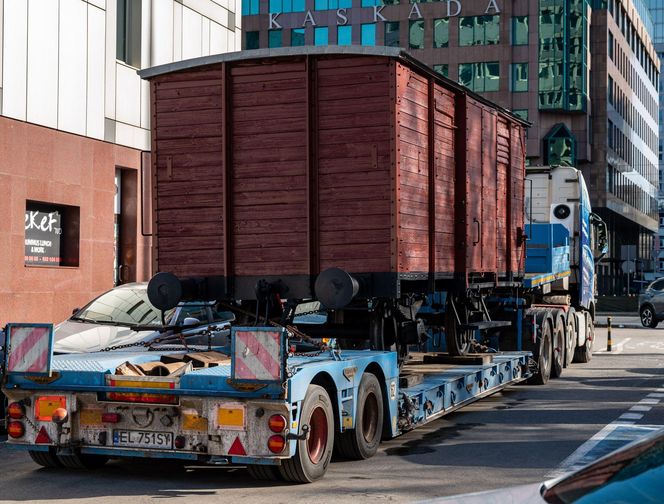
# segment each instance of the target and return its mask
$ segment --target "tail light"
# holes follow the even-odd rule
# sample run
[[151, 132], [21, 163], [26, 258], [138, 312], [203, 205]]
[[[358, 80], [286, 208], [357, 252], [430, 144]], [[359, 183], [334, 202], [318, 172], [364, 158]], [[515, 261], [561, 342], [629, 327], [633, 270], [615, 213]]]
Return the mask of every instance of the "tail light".
[[271, 431], [277, 433], [283, 432], [286, 428], [287, 422], [283, 415], [276, 414], [269, 417], [268, 422], [268, 426]]
[[284, 436], [278, 435], [272, 435], [268, 440], [268, 447], [271, 452], [276, 454], [280, 453], [284, 450], [286, 443]]
[[112, 401], [117, 401], [137, 403], [164, 404], [177, 404], [178, 400], [178, 396], [167, 394], [135, 393], [136, 392], [109, 392], [107, 398]]
[[62, 396], [42, 396], [37, 398], [35, 405], [35, 415], [37, 420], [42, 421], [52, 421], [54, 412], [60, 408], [66, 408], [66, 397]]
[[18, 438], [22, 437], [25, 433], [25, 428], [22, 422], [16, 421], [9, 421], [7, 425], [7, 430], [9, 437], [14, 438]]
[[11, 419], [20, 419], [24, 417], [25, 413], [25, 409], [22, 403], [17, 402], [13, 402], [8, 405], [7, 412], [7, 416]]
[[102, 413], [101, 417], [101, 421], [104, 423], [119, 423], [121, 419], [121, 418], [120, 414], [116, 413]]
[[186, 438], [183, 436], [176, 436], [174, 440], [174, 444], [175, 448], [180, 449], [184, 448], [186, 443]]

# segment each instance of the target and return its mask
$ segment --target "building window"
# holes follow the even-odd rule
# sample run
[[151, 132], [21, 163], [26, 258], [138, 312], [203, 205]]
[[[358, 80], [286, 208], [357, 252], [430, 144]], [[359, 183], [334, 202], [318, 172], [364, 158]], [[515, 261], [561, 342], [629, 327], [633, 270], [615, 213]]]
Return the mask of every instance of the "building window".
[[337, 45], [352, 45], [352, 26], [348, 25], [343, 26], [337, 26]]
[[79, 266], [80, 218], [80, 207], [33, 201], [26, 201], [25, 218], [25, 256], [24, 261], [26, 266], [52, 266], [75, 267]]
[[414, 49], [424, 49], [424, 20], [409, 20], [409, 48]]
[[[526, 121], [530, 120], [529, 119], [529, 113], [528, 109], [515, 109], [511, 112], [515, 115]], [[528, 129], [530, 128], [524, 128], [525, 130], [525, 135], [527, 139], [528, 137]]]
[[399, 4], [399, 0], [362, 0], [361, 5], [363, 7], [368, 7], [386, 5], [395, 5]]
[[400, 24], [398, 20], [393, 22], [384, 22], [384, 31], [385, 46], [396, 47], [400, 47], [400, 35], [399, 28]]
[[369, 24], [361, 24], [361, 44], [367, 46], [376, 46], [376, 23], [371, 23]]
[[117, 0], [116, 50], [116, 58], [133, 67], [140, 68], [141, 52], [141, 20], [142, 0]]
[[576, 166], [576, 142], [574, 136], [564, 123], [560, 123], [552, 127], [550, 131], [544, 138], [544, 150], [545, 164], [550, 165], [559, 165]]
[[[269, 13], [280, 13], [301, 12], [305, 12], [305, 0], [269, 0]], [[258, 0], [242, 0], [243, 4], [250, 1], [253, 2]], [[258, 6], [254, 14], [258, 14]]]
[[328, 45], [328, 27], [315, 27], [314, 32], [314, 44], [317, 46], [323, 46]]
[[254, 49], [259, 49], [259, 31], [246, 31], [245, 34], [245, 49], [249, 50]]
[[242, 15], [255, 15], [259, 14], [260, 0], [242, 0]]
[[609, 30], [608, 39], [608, 55], [611, 61], [614, 61], [614, 39], [613, 35]]
[[433, 65], [433, 67], [434, 71], [445, 77], [449, 77], [449, 65], [447, 64], [440, 64], [436, 65]]
[[459, 18], [459, 46], [485, 45], [494, 45], [499, 43], [499, 25], [500, 15], [491, 16], [486, 15], [482, 16], [468, 16]]
[[467, 63], [459, 65], [459, 82], [476, 92], [487, 92], [499, 90], [499, 62], [481, 62], [479, 63]]
[[[352, 8], [352, 0], [315, 0], [314, 5], [316, 10], [335, 10], [341, 8]], [[300, 0], [302, 1], [303, 9], [304, 12], [304, 0]]]
[[516, 16], [512, 18], [512, 45], [528, 45], [528, 16]]
[[511, 83], [513, 92], [528, 92], [528, 63], [513, 63], [511, 67]]
[[277, 48], [282, 47], [282, 30], [268, 30], [268, 48]]
[[305, 46], [305, 28], [297, 28], [291, 30], [291, 46], [295, 47], [296, 46]]
[[449, 43], [449, 18], [445, 18], [441, 19], [434, 19], [434, 39], [433, 44], [434, 48], [441, 48], [448, 47]]

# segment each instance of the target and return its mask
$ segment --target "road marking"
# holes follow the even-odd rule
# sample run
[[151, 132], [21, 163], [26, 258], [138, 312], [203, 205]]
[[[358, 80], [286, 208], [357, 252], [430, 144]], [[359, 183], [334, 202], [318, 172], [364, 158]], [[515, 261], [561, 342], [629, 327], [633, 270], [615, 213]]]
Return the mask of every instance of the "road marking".
[[630, 411], [639, 412], [647, 412], [651, 410], [652, 408], [652, 406], [648, 406], [637, 405], [630, 407]]
[[579, 469], [584, 466], [613, 451], [654, 431], [661, 429], [662, 426], [656, 425], [636, 425], [632, 422], [615, 421], [607, 425], [583, 444], [561, 463], [558, 468], [546, 474], [545, 478], [556, 478]]
[[619, 420], [638, 420], [642, 419], [644, 415], [639, 413], [623, 413], [619, 418]]
[[640, 404], [646, 404], [657, 405], [660, 401], [659, 399], [645, 398], [639, 401]]
[[651, 393], [646, 396], [649, 398], [660, 398], [658, 399], [664, 398], [664, 394], [658, 393]]
[[630, 338], [626, 338], [620, 342], [615, 344], [616, 345], [612, 345], [612, 349], [613, 348], [611, 352], [609, 352], [605, 349], [594, 352], [594, 353], [598, 353], [617, 354], [622, 353], [624, 349], [624, 345], [629, 341], [632, 339]]

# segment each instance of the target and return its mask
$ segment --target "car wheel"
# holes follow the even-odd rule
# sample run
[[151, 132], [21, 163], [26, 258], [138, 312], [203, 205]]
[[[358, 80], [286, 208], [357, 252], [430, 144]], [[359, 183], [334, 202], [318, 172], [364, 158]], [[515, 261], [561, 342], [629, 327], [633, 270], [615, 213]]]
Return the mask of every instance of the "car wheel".
[[641, 308], [640, 315], [641, 322], [644, 327], [653, 328], [657, 327], [658, 323], [653, 309], [650, 305], [646, 305]]

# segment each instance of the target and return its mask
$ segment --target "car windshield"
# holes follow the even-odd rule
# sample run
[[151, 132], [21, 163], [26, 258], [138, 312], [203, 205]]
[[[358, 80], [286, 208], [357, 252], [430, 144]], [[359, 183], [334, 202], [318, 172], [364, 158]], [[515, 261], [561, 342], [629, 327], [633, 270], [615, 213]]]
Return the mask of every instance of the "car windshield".
[[[74, 315], [71, 319], [90, 322], [114, 324], [132, 326], [136, 325], [147, 326], [158, 326], [162, 323], [160, 311], [149, 302], [146, 288], [130, 288], [126, 287], [111, 290], [93, 301]], [[167, 311], [165, 319], [168, 324], [175, 310]]]
[[664, 434], [661, 430], [658, 435], [619, 451], [566, 478], [543, 492], [543, 498], [550, 503], [603, 504], [607, 502], [628, 502], [651, 503], [660, 502], [664, 493]]

